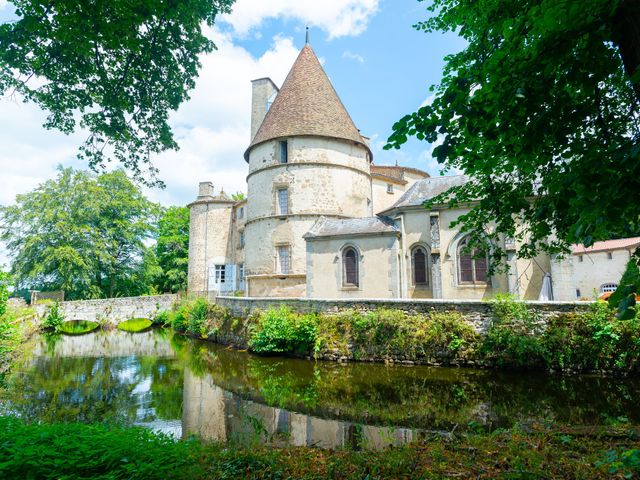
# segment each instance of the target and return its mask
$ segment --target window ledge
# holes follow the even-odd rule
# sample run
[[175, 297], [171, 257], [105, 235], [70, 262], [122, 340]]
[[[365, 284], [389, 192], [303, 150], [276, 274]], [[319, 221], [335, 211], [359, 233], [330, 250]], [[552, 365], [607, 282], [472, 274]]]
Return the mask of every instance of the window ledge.
[[342, 286], [341, 289], [341, 291], [356, 291], [360, 290], [360, 287], [358, 286]]

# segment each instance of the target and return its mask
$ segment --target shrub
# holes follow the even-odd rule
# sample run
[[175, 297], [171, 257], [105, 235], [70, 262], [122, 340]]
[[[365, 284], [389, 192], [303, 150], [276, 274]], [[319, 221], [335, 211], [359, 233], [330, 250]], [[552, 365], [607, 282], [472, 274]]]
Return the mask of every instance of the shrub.
[[4, 315], [7, 308], [7, 304], [9, 296], [9, 288], [11, 284], [11, 280], [10, 275], [0, 270], [0, 317]]
[[494, 317], [482, 343], [481, 352], [485, 358], [502, 366], [531, 367], [542, 367], [544, 363], [544, 349], [540, 340], [541, 329], [538, 324], [538, 319], [528, 308], [524, 302], [518, 300], [512, 295], [501, 294], [491, 301], [491, 306], [494, 313]]
[[168, 310], [158, 311], [157, 313], [153, 319], [153, 324], [163, 326], [169, 326], [171, 323], [171, 314]]
[[318, 318], [316, 314], [298, 315], [291, 311], [288, 307], [283, 306], [277, 309], [271, 308], [264, 312], [252, 327], [249, 345], [252, 351], [259, 353], [308, 353], [315, 346], [318, 333]]
[[160, 315], [160, 318], [156, 317], [157, 321], [162, 321], [166, 324], [170, 324], [174, 330], [187, 333], [204, 338], [215, 336], [223, 324], [229, 321], [231, 317], [229, 311], [225, 308], [209, 302], [204, 298], [200, 297], [195, 299], [184, 301], [174, 307], [173, 311]]
[[55, 302], [48, 307], [46, 316], [43, 322], [43, 326], [45, 329], [52, 330], [58, 332], [61, 326], [64, 321], [64, 315], [60, 311], [60, 306], [59, 302]]

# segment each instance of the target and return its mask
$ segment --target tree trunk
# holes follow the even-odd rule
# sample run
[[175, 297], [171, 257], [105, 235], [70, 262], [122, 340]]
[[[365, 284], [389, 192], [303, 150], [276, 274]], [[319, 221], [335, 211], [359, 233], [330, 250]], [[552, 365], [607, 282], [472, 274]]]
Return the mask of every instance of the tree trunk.
[[[622, 0], [618, 9], [613, 19], [613, 33], [616, 39], [623, 62], [625, 70], [630, 78], [637, 72], [640, 67], [640, 0]], [[636, 77], [633, 86], [638, 102], [640, 102], [640, 78]]]

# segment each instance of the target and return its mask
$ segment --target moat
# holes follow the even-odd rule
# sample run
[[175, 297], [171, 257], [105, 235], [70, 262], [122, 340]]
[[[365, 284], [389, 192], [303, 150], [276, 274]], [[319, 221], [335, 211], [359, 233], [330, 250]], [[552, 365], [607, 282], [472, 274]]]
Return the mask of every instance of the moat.
[[371, 364], [341, 364], [272, 357], [261, 357], [173, 334], [162, 329], [136, 334], [117, 331], [100, 331], [80, 336], [39, 336], [25, 350], [33, 352], [16, 367], [2, 398], [2, 410], [34, 421], [108, 422], [149, 427], [180, 438], [195, 434], [215, 441], [266, 442], [334, 448], [344, 446], [377, 448], [414, 441], [433, 432], [468, 428], [493, 430], [517, 424], [552, 423], [592, 426], [619, 422], [640, 425], [640, 379], [552, 375], [536, 372], [504, 372], [472, 369]]

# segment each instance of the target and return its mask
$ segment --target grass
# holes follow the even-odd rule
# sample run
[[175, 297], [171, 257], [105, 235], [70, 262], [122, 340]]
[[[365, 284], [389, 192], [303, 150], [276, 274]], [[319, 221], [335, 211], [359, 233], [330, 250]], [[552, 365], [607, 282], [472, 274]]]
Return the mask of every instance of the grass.
[[66, 321], [62, 322], [58, 328], [58, 332], [69, 335], [80, 335], [92, 332], [93, 331], [100, 327], [100, 324], [96, 322], [85, 320], [73, 320], [71, 321]]
[[527, 478], [592, 479], [632, 478], [640, 473], [639, 467], [635, 462], [640, 444], [625, 432], [579, 432], [535, 426], [527, 432], [516, 429], [489, 434], [467, 434], [448, 439], [439, 436], [408, 446], [380, 451], [326, 450], [298, 447], [276, 449], [258, 446], [244, 447], [232, 444], [206, 443], [194, 438], [181, 441], [137, 427], [122, 427], [71, 423], [46, 425], [28, 424], [12, 417], [0, 417], [0, 478], [77, 479], [111, 480], [124, 479], [319, 479], [382, 479], [501, 478], [522, 479]]
[[136, 333], [144, 331], [150, 328], [154, 324], [151, 320], [143, 318], [134, 318], [122, 322], [118, 324], [117, 328], [123, 331], [131, 333]]

